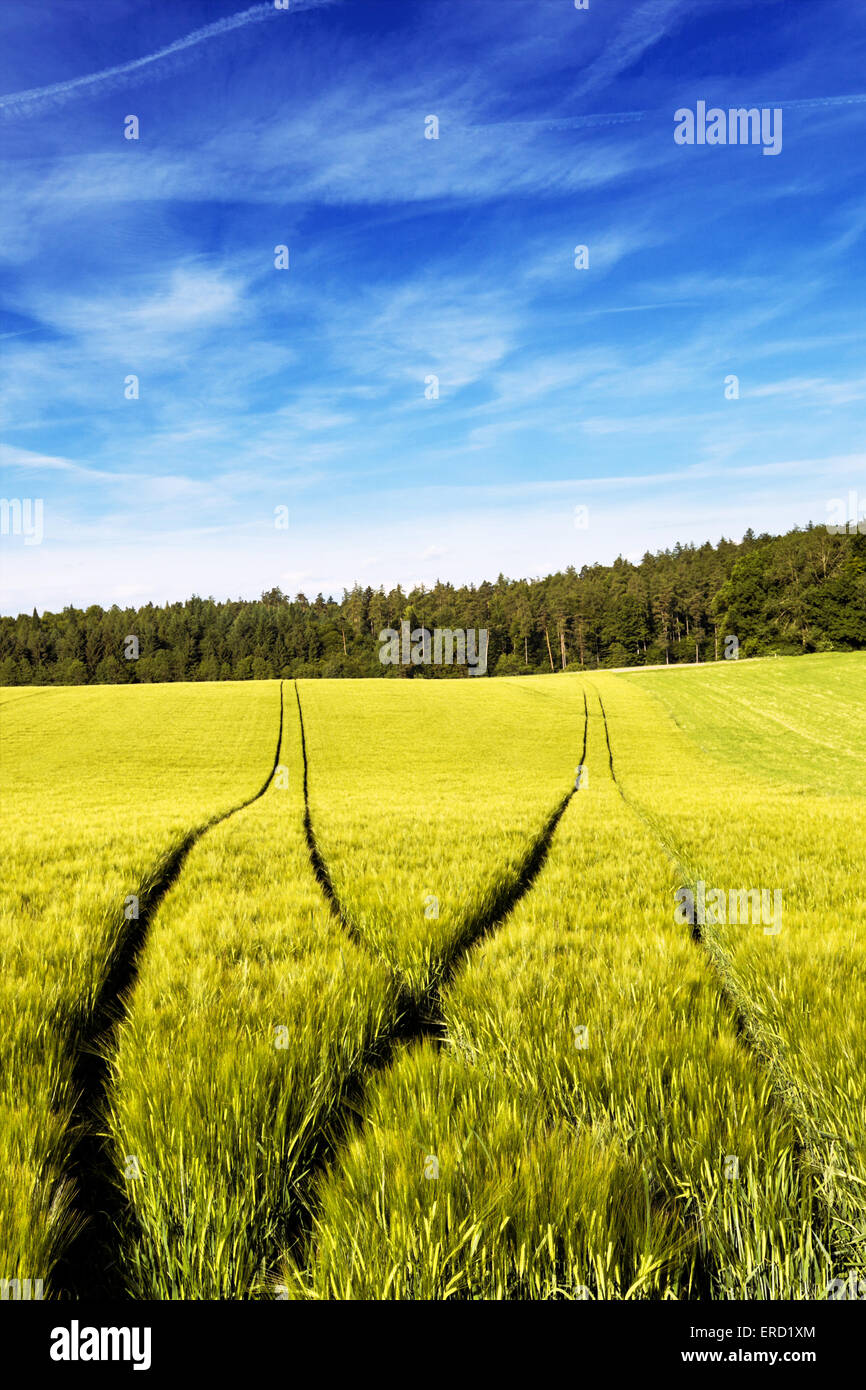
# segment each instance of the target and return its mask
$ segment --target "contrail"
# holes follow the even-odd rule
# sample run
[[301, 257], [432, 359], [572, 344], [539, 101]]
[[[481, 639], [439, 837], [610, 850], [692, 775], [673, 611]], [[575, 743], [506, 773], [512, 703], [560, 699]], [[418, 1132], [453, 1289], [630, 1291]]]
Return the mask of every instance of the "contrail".
[[[82, 90], [101, 86], [117, 78], [136, 72], [202, 43], [248, 25], [274, 17], [279, 14], [272, 3], [260, 3], [194, 31], [153, 53], [126, 63], [91, 74], [40, 88], [0, 96], [0, 112], [27, 114], [27, 108], [41, 102], [64, 97]], [[288, 13], [334, 2], [333, 0], [292, 0]]]
[[808, 108], [817, 106], [832, 107], [861, 104], [866, 102], [866, 94], [851, 94], [829, 97], [805, 98], [762, 103], [763, 105], [787, 108]]
[[633, 111], [592, 114], [570, 117], [551, 116], [547, 118], [531, 120], [509, 120], [472, 125], [468, 129], [477, 130], [494, 130], [498, 128], [523, 129], [530, 131], [537, 129], [579, 129], [587, 127], [636, 122], [645, 119], [650, 113], [646, 111]]
[[[466, 129], [477, 131], [504, 128], [531, 131], [536, 130], [568, 130], [638, 122], [653, 116], [667, 115], [667, 111], [660, 108], [653, 110], [591, 114], [571, 117], [552, 116], [542, 119], [505, 121], [473, 124]], [[761, 103], [761, 105], [793, 109], [820, 107], [841, 107], [866, 103], [866, 94], [850, 94], [841, 96], [794, 99], [785, 99]]]

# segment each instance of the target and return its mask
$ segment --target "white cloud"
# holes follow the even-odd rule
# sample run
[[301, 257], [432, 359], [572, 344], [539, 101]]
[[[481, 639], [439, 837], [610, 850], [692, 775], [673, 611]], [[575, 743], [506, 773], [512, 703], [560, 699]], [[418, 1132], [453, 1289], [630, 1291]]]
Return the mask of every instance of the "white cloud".
[[[45, 106], [54, 107], [78, 95], [128, 86], [132, 78], [144, 76], [187, 50], [252, 24], [277, 17], [273, 3], [260, 3], [200, 28], [150, 54], [100, 71], [46, 86], [0, 96], [0, 112], [7, 116], [33, 115]], [[296, 12], [336, 2], [334, 0], [292, 0], [291, 9]]]

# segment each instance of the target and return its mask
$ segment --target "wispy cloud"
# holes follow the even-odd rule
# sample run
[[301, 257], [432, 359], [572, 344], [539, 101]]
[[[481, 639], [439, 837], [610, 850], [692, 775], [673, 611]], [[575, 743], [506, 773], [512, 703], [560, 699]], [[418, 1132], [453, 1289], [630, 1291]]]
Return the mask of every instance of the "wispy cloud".
[[[7, 456], [3, 493], [45, 497], [46, 531], [42, 547], [3, 546], [7, 605], [110, 600], [121, 591], [176, 599], [189, 592], [255, 593], [290, 574], [314, 590], [347, 583], [536, 572], [712, 534], [709, 522], [731, 533], [823, 518], [824, 499], [855, 483], [865, 387], [856, 308], [863, 296], [866, 164], [855, 21], [848, 0], [828, 0], [804, 48], [800, 21], [780, 2], [765, 40], [746, 0], [611, 0], [582, 13], [563, 0], [414, 0], [335, 3], [293, 25], [281, 21], [315, 5], [294, 0], [286, 15], [259, 4], [201, 27], [198, 0], [104, 0], [82, 36], [73, 5], [42, 14], [10, 0], [22, 72], [77, 76], [0, 99], [6, 126], [0, 269]], [[679, 149], [672, 139], [672, 111], [692, 94], [792, 110], [780, 159], [755, 161], [750, 150]], [[123, 140], [122, 112], [141, 109], [141, 140]], [[591, 500], [591, 532], [575, 533], [573, 505]], [[275, 533], [275, 506], [290, 505], [290, 532]], [[291, 247], [289, 271], [274, 266], [278, 243]], [[424, 139], [428, 114], [439, 116], [439, 140]], [[574, 265], [574, 246], [589, 246], [588, 267]], [[127, 374], [139, 377], [139, 398], [125, 397]]]
[[[88, 92], [107, 91], [122, 84], [127, 85], [130, 77], [145, 74], [188, 50], [250, 25], [280, 16], [272, 3], [260, 3], [195, 30], [168, 45], [134, 60], [79, 77], [41, 87], [0, 96], [0, 113], [16, 116], [34, 114], [43, 106], [55, 106], [74, 96]], [[291, 9], [296, 12], [338, 2], [336, 0], [292, 0]]]

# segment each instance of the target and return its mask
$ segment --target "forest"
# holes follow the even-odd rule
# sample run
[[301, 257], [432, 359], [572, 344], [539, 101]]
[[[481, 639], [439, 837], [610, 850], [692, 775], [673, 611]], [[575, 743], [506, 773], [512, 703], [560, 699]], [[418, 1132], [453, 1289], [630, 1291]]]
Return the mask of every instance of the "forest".
[[442, 582], [410, 590], [354, 586], [339, 598], [289, 596], [275, 586], [256, 599], [220, 601], [194, 596], [182, 602], [131, 608], [93, 606], [0, 617], [0, 685], [65, 685], [324, 677], [467, 678], [466, 665], [382, 666], [379, 632], [408, 620], [414, 629], [487, 629], [487, 674], [506, 675], [721, 660], [735, 636], [740, 657], [866, 649], [866, 534], [833, 534], [827, 527], [809, 525], [776, 537], [747, 531], [741, 541], [680, 545], [642, 558], [569, 568], [541, 579], [498, 579], [464, 587]]

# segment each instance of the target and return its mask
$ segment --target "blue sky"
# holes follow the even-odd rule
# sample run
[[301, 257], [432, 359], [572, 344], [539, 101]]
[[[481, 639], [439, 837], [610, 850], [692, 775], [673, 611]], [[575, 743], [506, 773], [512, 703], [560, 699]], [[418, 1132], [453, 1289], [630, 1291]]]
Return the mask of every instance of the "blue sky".
[[[342, 587], [531, 575], [670, 545], [827, 520], [830, 501], [866, 486], [864, 443], [866, 262], [866, 10], [848, 0], [593, 0], [585, 11], [566, 0], [296, 0], [288, 7], [158, 0], [5, 0], [0, 21], [0, 130], [3, 184], [0, 280], [5, 498], [44, 499], [43, 543], [2, 537], [3, 611], [182, 599], [193, 593], [253, 597], [266, 587], [340, 594]], [[704, 99], [710, 106], [782, 108], [783, 150], [772, 158], [754, 146], [678, 146], [673, 113]], [[275, 269], [274, 247], [289, 246], [289, 270]], [[126, 116], [138, 116], [139, 140], [124, 139]], [[575, 269], [575, 246], [588, 246], [589, 268]], [[126, 400], [124, 381], [138, 376], [139, 399]], [[438, 117], [439, 139], [424, 138], [427, 116]], [[728, 376], [739, 377], [739, 399], [725, 399]]]

